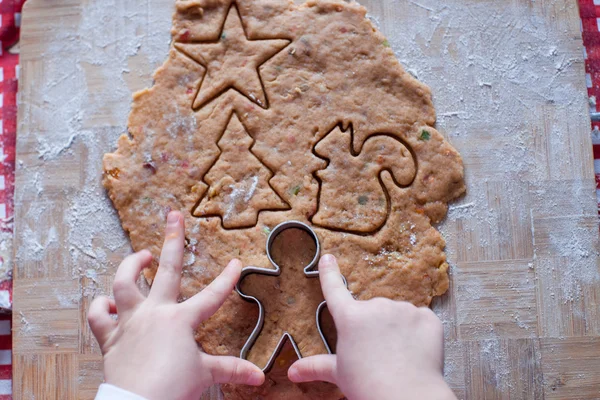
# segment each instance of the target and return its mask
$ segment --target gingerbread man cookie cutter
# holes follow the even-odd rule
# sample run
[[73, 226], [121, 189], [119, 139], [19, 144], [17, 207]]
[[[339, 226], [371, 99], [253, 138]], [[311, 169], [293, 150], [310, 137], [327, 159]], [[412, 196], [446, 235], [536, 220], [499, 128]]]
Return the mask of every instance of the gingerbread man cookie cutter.
[[[256, 303], [259, 308], [259, 315], [257, 323], [251, 334], [240, 351], [240, 358], [247, 360], [248, 354], [262, 330], [264, 324], [265, 312], [263, 305], [256, 297], [244, 294], [240, 288], [241, 283], [246, 276], [252, 274], [259, 274], [273, 276], [279, 276], [281, 273], [281, 268], [273, 259], [271, 255], [271, 248], [275, 239], [282, 231], [293, 228], [301, 229], [308, 233], [314, 241], [316, 246], [314, 257], [303, 270], [306, 278], [318, 278], [320, 271], [312, 269], [318, 264], [320, 252], [320, 246], [317, 234], [311, 227], [304, 223], [292, 220], [280, 223], [270, 233], [267, 239], [266, 248], [266, 253], [270, 262], [276, 269], [272, 269], [255, 267], [247, 267], [243, 269], [235, 289], [242, 298], [247, 301]], [[285, 331], [281, 337], [263, 369], [264, 372], [268, 371], [273, 365], [277, 357], [288, 339], [299, 359], [301, 359], [302, 355], [300, 350], [291, 334]], [[326, 306], [326, 301], [322, 301], [317, 308], [315, 317], [316, 321], [316, 327], [328, 353], [332, 354], [331, 348], [322, 330], [320, 320], [321, 313]]]

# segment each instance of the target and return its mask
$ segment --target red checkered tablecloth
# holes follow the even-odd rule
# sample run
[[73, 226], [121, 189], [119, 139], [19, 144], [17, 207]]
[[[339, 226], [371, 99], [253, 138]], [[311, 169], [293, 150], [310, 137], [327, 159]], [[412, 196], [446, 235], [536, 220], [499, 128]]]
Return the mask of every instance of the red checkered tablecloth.
[[[9, 50], [18, 42], [21, 11], [24, 0], [0, 0], [0, 171], [0, 231], [12, 233], [14, 213], [14, 186], [16, 127], [17, 108], [16, 102], [19, 54]], [[590, 100], [590, 110], [592, 118], [592, 139], [596, 173], [597, 189], [600, 211], [600, 104], [600, 43], [600, 0], [578, 0], [581, 14], [586, 72], [586, 83]], [[12, 349], [11, 319], [10, 315], [0, 315], [0, 400], [12, 399]], [[12, 303], [12, 280], [0, 282], [0, 308], [10, 308]], [[7, 260], [0, 259], [0, 266]]]
[[[15, 175], [17, 106], [16, 104], [19, 55], [15, 52], [10, 50], [18, 41], [22, 6], [25, 0], [0, 0], [0, 164], [0, 231], [7, 233], [13, 233], [14, 203], [14, 179]], [[12, 352], [11, 315], [0, 315], [0, 400], [12, 400]], [[0, 308], [10, 309], [12, 304], [12, 280], [6, 280], [0, 283]], [[7, 261], [0, 256], [0, 266], [5, 266]]]
[[12, 399], [12, 353], [11, 316], [9, 315], [2, 315], [0, 318], [0, 400], [8, 400]]
[[600, 104], [599, 106], [600, 98], [600, 0], [579, 0], [580, 14], [582, 22], [582, 33], [584, 45], [584, 50], [586, 74], [586, 82], [590, 103], [590, 111], [592, 119], [592, 137], [594, 160], [596, 173], [597, 193], [599, 200], [599, 211], [600, 209]]
[[[25, 0], [0, 0], [0, 231], [11, 234], [13, 230], [14, 208], [14, 179], [15, 175], [17, 106], [16, 104], [19, 55], [10, 49], [18, 42], [22, 6]], [[0, 281], [0, 309], [10, 309], [12, 305], [12, 280]], [[0, 255], [0, 269], [9, 264], [4, 258], [12, 256], [10, 250]]]

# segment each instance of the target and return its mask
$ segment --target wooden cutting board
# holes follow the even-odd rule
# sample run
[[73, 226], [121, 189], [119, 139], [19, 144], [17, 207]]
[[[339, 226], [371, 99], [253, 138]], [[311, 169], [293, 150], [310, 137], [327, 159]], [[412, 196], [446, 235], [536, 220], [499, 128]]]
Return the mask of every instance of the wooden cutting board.
[[[464, 157], [469, 194], [451, 207], [448, 219], [439, 227], [446, 239], [452, 277], [449, 293], [434, 302], [434, 309], [446, 325], [446, 378], [460, 399], [600, 399], [600, 273], [598, 267], [598, 221], [579, 15], [575, 0], [511, 1], [455, 0], [364, 0], [373, 22], [381, 28], [406, 69], [433, 88], [439, 127]], [[85, 319], [86, 310], [95, 294], [108, 293], [116, 265], [130, 248], [100, 183], [102, 154], [114, 150], [117, 137], [124, 131], [132, 92], [151, 85], [151, 73], [167, 55], [173, 2], [161, 0], [126, 2], [119, 0], [28, 0], [23, 14], [17, 169], [14, 292], [14, 395], [16, 399], [92, 399], [102, 378], [101, 359]]]

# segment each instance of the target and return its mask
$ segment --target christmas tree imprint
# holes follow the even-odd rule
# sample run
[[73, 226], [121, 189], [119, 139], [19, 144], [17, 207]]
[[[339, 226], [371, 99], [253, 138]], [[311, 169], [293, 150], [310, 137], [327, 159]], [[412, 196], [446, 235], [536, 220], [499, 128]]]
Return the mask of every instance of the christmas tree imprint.
[[317, 171], [313, 174], [319, 183], [319, 188], [317, 212], [311, 219], [312, 224], [328, 229], [358, 234], [373, 234], [384, 226], [391, 211], [391, 199], [385, 182], [404, 188], [411, 185], [417, 173], [417, 163], [407, 144], [392, 134], [378, 133], [371, 135], [366, 139], [361, 149], [357, 152], [353, 150], [354, 137], [352, 125], [345, 129], [340, 124], [321, 139], [313, 148], [314, 155], [328, 162], [326, 168]]
[[224, 132], [217, 143], [220, 153], [216, 161], [204, 176], [203, 181], [208, 187], [191, 213], [197, 217], [220, 217], [224, 229], [237, 229], [251, 227], [257, 225], [258, 215], [261, 211], [277, 211], [290, 209], [289, 205], [283, 200], [271, 186], [269, 182], [274, 173], [251, 151], [254, 141], [248, 134], [235, 113], [233, 113]]
[[258, 68], [278, 53], [291, 42], [286, 39], [271, 39], [251, 40], [246, 33], [236, 6], [232, 5], [229, 10], [220, 33], [215, 41], [210, 42], [174, 43], [176, 48], [206, 68], [206, 71], [193, 103], [193, 108], [198, 109], [229, 90], [234, 89], [261, 107], [268, 108], [268, 102]]

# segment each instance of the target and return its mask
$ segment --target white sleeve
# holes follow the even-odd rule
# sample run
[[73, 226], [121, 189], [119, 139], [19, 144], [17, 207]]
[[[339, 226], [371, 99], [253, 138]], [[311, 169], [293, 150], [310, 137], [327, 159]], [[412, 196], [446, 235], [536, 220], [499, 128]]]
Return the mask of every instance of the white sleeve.
[[143, 397], [109, 384], [101, 384], [97, 393], [95, 400], [148, 400]]

